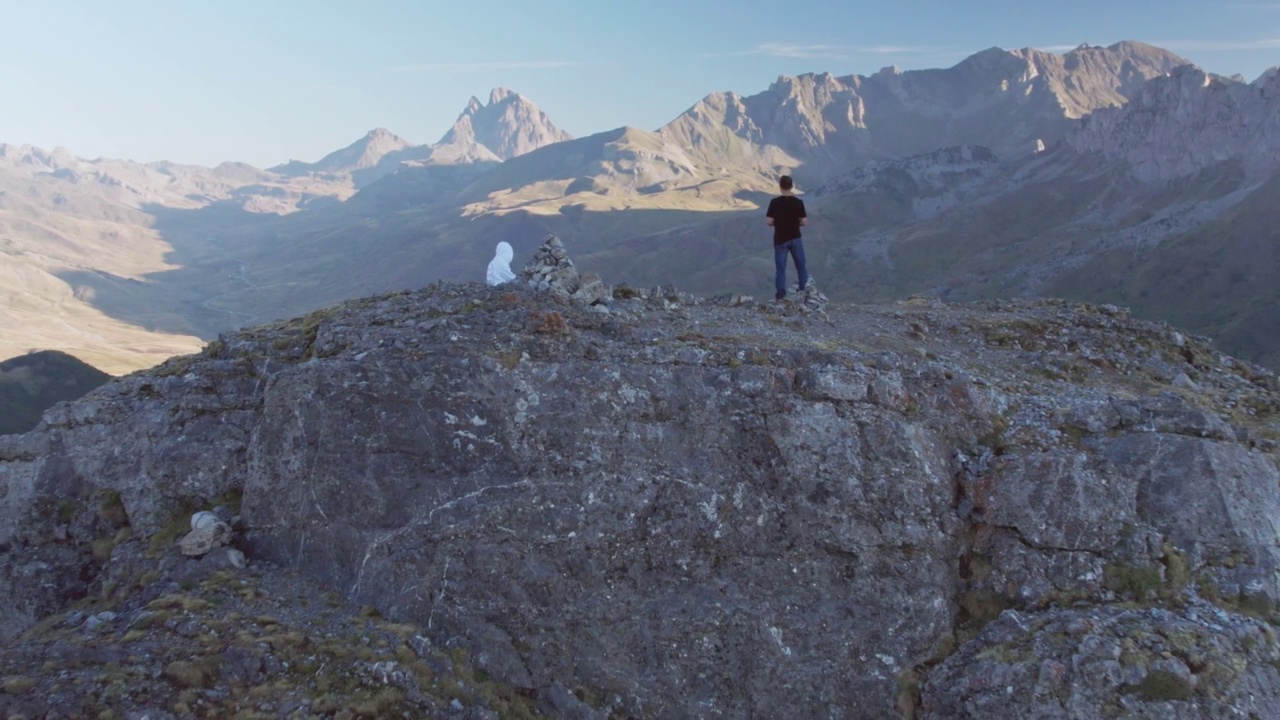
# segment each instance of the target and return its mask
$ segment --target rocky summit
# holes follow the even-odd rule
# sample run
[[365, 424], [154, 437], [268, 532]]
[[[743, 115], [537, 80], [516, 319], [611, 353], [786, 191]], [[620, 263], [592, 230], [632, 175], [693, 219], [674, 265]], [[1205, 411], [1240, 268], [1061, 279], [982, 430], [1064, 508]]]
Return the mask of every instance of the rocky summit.
[[[111, 382], [75, 403], [56, 406], [31, 433], [0, 437], [1, 714], [64, 717], [86, 708], [161, 717], [335, 717], [1202, 718], [1280, 717], [1277, 513], [1280, 509], [1280, 384], [1271, 372], [1219, 353], [1206, 341], [1107, 307], [1048, 301], [951, 305], [919, 298], [887, 305], [783, 306], [616, 286], [591, 304], [523, 283], [445, 285], [354, 301], [293, 320], [225, 334], [198, 353]], [[239, 562], [225, 552], [190, 558], [176, 544], [210, 510]]]

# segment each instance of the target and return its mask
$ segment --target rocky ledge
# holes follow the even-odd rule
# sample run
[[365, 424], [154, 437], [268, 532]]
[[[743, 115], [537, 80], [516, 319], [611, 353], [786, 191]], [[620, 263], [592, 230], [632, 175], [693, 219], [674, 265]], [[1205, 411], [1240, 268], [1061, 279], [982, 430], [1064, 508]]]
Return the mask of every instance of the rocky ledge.
[[[201, 352], [110, 383], [75, 404], [57, 406], [32, 433], [0, 437], [0, 595], [5, 679], [0, 712], [57, 715], [54, 697], [124, 715], [150, 706], [180, 718], [216, 715], [253, 687], [263, 716], [312, 717], [448, 713], [590, 717], [1238, 718], [1280, 716], [1280, 646], [1277, 641], [1280, 396], [1276, 376], [1165, 326], [1135, 320], [1119, 309], [1048, 302], [953, 306], [918, 299], [886, 306], [826, 305], [824, 313], [618, 287], [604, 307], [528, 287], [438, 286], [344, 304], [300, 319], [225, 335]], [[363, 606], [395, 628], [358, 627], [359, 658], [330, 644], [350, 634], [301, 616], [271, 641], [258, 607], [184, 625], [191, 608], [230, 607], [242, 582], [280, 583], [293, 576], [318, 590], [281, 593], [276, 616], [312, 597], [331, 597], [339, 620]], [[195, 511], [228, 507], [246, 569], [183, 557], [175, 543]], [[453, 652], [470, 689], [439, 696], [427, 646]], [[278, 648], [289, 648], [311, 675], [263, 677]], [[67, 659], [68, 633], [118, 650]], [[170, 648], [158, 628], [183, 628], [206, 640]], [[51, 689], [70, 662], [97, 680]], [[329, 691], [338, 683], [352, 703], [340, 709]], [[341, 666], [328, 681], [320, 665]]]

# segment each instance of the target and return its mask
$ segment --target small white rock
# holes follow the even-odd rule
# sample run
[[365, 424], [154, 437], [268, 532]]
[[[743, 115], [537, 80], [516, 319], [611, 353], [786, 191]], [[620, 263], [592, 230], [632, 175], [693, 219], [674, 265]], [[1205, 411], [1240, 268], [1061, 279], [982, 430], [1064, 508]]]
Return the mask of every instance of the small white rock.
[[234, 548], [226, 548], [226, 556], [229, 562], [237, 569], [243, 569], [246, 565], [246, 559], [243, 552]]
[[213, 525], [219, 522], [219, 518], [213, 513], [209, 511], [200, 511], [193, 514], [191, 518], [191, 527], [193, 530]]

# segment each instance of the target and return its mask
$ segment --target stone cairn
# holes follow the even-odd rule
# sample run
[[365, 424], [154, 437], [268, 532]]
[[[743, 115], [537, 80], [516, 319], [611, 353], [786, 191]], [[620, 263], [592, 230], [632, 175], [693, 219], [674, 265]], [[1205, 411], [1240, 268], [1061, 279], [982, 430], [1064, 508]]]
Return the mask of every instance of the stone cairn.
[[812, 315], [831, 322], [825, 310], [829, 302], [827, 296], [818, 290], [811, 277], [803, 291], [796, 285], [790, 286], [788, 295], [781, 301], [765, 306], [769, 312], [790, 316]]
[[228, 546], [233, 536], [232, 525], [217, 513], [223, 508], [218, 508], [213, 511], [201, 511], [191, 515], [191, 531], [178, 542], [181, 553], [190, 558], [202, 558], [209, 556], [212, 563], [242, 569], [245, 565], [245, 555], [240, 551]]
[[825, 316], [825, 309], [829, 301], [827, 297], [817, 289], [812, 279], [809, 279], [805, 289], [799, 292], [799, 298], [801, 306], [808, 312], [818, 313]]
[[568, 256], [560, 239], [554, 235], [548, 235], [529, 263], [521, 270], [519, 278], [531, 287], [540, 291], [548, 291], [587, 305], [606, 305], [610, 298], [609, 290], [598, 275], [593, 273], [580, 274]]

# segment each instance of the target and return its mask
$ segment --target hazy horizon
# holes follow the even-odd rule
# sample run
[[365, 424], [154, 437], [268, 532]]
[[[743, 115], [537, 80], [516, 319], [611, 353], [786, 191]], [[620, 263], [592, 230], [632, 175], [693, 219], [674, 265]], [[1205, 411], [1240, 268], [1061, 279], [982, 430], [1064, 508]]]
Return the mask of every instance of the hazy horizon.
[[20, 28], [0, 50], [0, 81], [20, 103], [0, 116], [0, 143], [67, 149], [79, 156], [206, 165], [235, 160], [266, 168], [292, 159], [312, 161], [349, 144], [377, 126], [418, 144], [436, 142], [473, 95], [485, 102], [492, 87], [507, 86], [536, 102], [559, 127], [579, 137], [628, 125], [652, 130], [670, 121], [708, 93], [731, 90], [748, 95], [764, 90], [777, 76], [816, 72], [869, 75], [890, 64], [909, 70], [951, 66], [973, 53], [993, 46], [1063, 51], [1084, 43], [1101, 46], [1132, 39], [1169, 49], [1210, 72], [1253, 79], [1280, 61], [1280, 2], [1228, 3], [1206, 16], [1203, 3], [1175, 0], [1155, 14], [1096, 0], [1033, 9], [1008, 1], [980, 0], [962, 8], [937, 0], [908, 1], [889, 7], [858, 2], [832, 9], [818, 2], [654, 3], [641, 7], [610, 7], [607, 18], [588, 17], [575, 3], [545, 2], [532, 11], [509, 0], [478, 0], [465, 6], [423, 7], [413, 2], [370, 2], [360, 7], [284, 0], [269, 5], [238, 0], [205, 7], [148, 0], [128, 3], [72, 0], [46, 4], [6, 3], [11, 26]]

